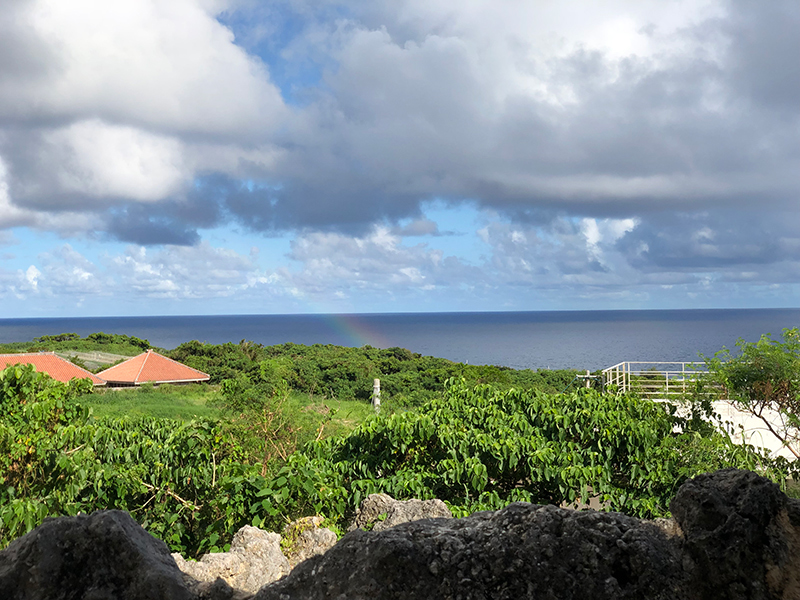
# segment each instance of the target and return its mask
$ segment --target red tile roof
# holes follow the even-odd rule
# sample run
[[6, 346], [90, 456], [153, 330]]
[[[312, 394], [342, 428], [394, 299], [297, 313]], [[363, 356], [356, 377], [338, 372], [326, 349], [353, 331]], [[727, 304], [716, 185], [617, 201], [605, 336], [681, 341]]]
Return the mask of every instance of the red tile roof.
[[132, 385], [138, 385], [145, 382], [162, 383], [178, 383], [206, 381], [210, 379], [209, 375], [161, 355], [149, 349], [148, 351], [99, 373], [98, 376], [111, 383], [118, 383]]
[[31, 364], [37, 372], [47, 373], [51, 378], [65, 383], [74, 378], [90, 378], [95, 386], [107, 384], [104, 380], [84, 369], [52, 353], [41, 353], [0, 354], [0, 371], [11, 365], [22, 364]]

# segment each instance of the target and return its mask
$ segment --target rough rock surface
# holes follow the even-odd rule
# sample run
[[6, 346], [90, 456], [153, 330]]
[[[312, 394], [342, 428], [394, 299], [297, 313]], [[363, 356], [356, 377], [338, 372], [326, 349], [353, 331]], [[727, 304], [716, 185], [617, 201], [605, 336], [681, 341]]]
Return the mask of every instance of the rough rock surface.
[[[776, 485], [748, 471], [725, 470], [695, 478], [680, 488], [671, 506], [675, 522], [658, 525], [614, 513], [577, 512], [554, 507], [516, 503], [500, 511], [480, 513], [464, 519], [440, 518], [408, 522], [380, 531], [354, 530], [327, 552], [302, 562], [287, 576], [260, 589], [254, 600], [371, 599], [531, 599], [554, 600], [601, 599], [738, 600], [800, 600], [800, 502], [786, 498]], [[165, 545], [142, 530], [125, 512], [106, 511], [87, 516], [52, 519], [0, 552], [0, 600], [234, 600], [248, 597], [240, 581], [233, 578], [237, 591], [221, 579], [198, 583], [178, 570]], [[274, 555], [278, 570], [289, 570], [284, 558], [275, 556], [278, 535], [244, 529], [234, 542], [232, 554]], [[247, 558], [250, 571], [261, 574], [264, 563]], [[247, 590], [259, 585], [247, 579]], [[227, 563], [231, 573], [240, 567]]]
[[576, 512], [555, 507], [516, 503], [500, 511], [480, 513], [463, 519], [432, 519], [402, 524], [380, 532], [352, 531], [323, 556], [313, 558], [299, 565], [290, 576], [263, 589], [256, 596], [257, 600], [345, 598], [400, 599], [429, 599], [450, 598], [473, 599], [566, 598], [618, 599], [631, 598], [672, 600], [683, 596], [681, 563], [678, 548], [654, 525], [615, 513]]
[[282, 548], [291, 568], [311, 557], [323, 554], [337, 543], [337, 535], [329, 529], [320, 527], [323, 521], [323, 517], [313, 516], [299, 519], [287, 525], [283, 531]]
[[188, 600], [192, 597], [164, 542], [153, 537], [138, 525], [125, 511], [103, 511], [87, 515], [49, 519], [26, 535], [14, 541], [4, 550], [0, 551], [0, 597], [4, 600], [70, 600], [75, 599], [108, 600]]
[[671, 504], [671, 512], [683, 531], [684, 567], [687, 573], [691, 598], [703, 599], [752, 600], [779, 598], [800, 600], [800, 501], [787, 498], [775, 484], [751, 472], [727, 469], [710, 474], [699, 476], [681, 486]]
[[[249, 593], [255, 593], [263, 586], [276, 580], [290, 572], [289, 563], [281, 551], [280, 544], [281, 536], [276, 533], [267, 532], [252, 526], [245, 526], [235, 534], [229, 552], [206, 554], [198, 561], [185, 561], [179, 553], [172, 556], [180, 570], [201, 582], [211, 583], [220, 578], [233, 588]], [[208, 588], [200, 587], [203, 592]]]
[[365, 529], [372, 525], [372, 531], [383, 531], [400, 524], [428, 518], [452, 518], [452, 514], [443, 501], [437, 499], [429, 500], [419, 500], [415, 499], [402, 501], [396, 500], [385, 494], [371, 494], [361, 502], [355, 517], [348, 530]]

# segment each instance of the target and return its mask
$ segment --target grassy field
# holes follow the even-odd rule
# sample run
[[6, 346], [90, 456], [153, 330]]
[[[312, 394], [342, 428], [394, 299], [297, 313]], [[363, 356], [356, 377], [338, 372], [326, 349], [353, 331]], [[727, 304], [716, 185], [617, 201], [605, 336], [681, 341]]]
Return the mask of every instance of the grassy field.
[[202, 384], [182, 385], [168, 385], [154, 386], [146, 384], [135, 388], [96, 388], [94, 393], [80, 399], [81, 404], [91, 407], [97, 417], [148, 416], [181, 420], [189, 420], [193, 418], [221, 418], [220, 410], [209, 403], [218, 393], [217, 386], [210, 386]]
[[[163, 385], [159, 386], [145, 385], [135, 388], [118, 388], [98, 389], [93, 393], [80, 399], [81, 404], [91, 407], [96, 417], [147, 416], [180, 420], [189, 420], [195, 418], [226, 419], [225, 413], [213, 402], [219, 394], [219, 386], [203, 384], [187, 385]], [[344, 435], [374, 413], [371, 405], [362, 401], [333, 399], [292, 392], [283, 407], [289, 420], [296, 429], [300, 443], [319, 437], [323, 438], [335, 435]]]

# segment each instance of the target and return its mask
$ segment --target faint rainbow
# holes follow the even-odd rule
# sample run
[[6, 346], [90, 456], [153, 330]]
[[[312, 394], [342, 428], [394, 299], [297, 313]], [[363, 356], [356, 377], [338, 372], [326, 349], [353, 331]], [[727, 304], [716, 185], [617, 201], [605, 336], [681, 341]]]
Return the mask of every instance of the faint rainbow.
[[386, 336], [376, 328], [365, 321], [361, 315], [351, 314], [328, 314], [322, 315], [334, 331], [349, 341], [348, 346], [359, 347], [366, 345], [381, 348], [386, 348], [393, 345]]

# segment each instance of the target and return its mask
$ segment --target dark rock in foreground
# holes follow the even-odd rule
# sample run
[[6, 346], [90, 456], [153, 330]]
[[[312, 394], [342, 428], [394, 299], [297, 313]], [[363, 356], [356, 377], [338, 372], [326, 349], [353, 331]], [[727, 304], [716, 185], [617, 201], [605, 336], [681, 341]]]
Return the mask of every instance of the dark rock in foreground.
[[614, 513], [576, 512], [554, 507], [515, 503], [500, 511], [481, 513], [462, 519], [430, 519], [403, 524], [379, 533], [351, 532], [325, 554], [302, 563], [288, 577], [261, 589], [256, 600], [345, 598], [400, 599], [422, 598], [439, 599], [451, 598], [476, 599], [564, 598], [621, 599], [627, 598], [674, 599], [683, 596], [683, 580], [679, 549], [655, 525]]
[[669, 509], [685, 534], [682, 546], [684, 564], [692, 598], [707, 600], [751, 600], [780, 598], [800, 600], [800, 501], [787, 498], [774, 483], [751, 472], [728, 469], [711, 474], [699, 476], [681, 486]]
[[6, 549], [0, 552], [0, 597], [4, 600], [190, 600], [192, 595], [184, 584], [183, 578], [163, 541], [156, 539], [139, 526], [126, 512], [113, 510], [96, 512], [88, 516], [67, 517], [47, 520], [33, 531], [11, 543]]
[[[695, 478], [681, 487], [671, 507], [677, 526], [664, 527], [615, 513], [582, 512], [518, 503], [500, 511], [480, 513], [464, 519], [430, 519], [402, 524], [379, 532], [353, 531], [327, 552], [302, 562], [286, 577], [259, 590], [254, 600], [368, 599], [488, 599], [597, 600], [604, 599], [735, 600], [800, 599], [800, 502], [786, 498], [775, 484], [747, 471], [727, 470]], [[219, 579], [212, 585], [197, 589], [184, 579], [163, 543], [146, 534], [126, 513], [110, 511], [82, 517], [52, 519], [0, 552], [0, 599], [5, 600], [131, 600], [188, 599], [226, 600], [242, 596]]]

